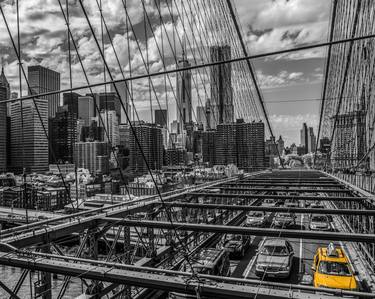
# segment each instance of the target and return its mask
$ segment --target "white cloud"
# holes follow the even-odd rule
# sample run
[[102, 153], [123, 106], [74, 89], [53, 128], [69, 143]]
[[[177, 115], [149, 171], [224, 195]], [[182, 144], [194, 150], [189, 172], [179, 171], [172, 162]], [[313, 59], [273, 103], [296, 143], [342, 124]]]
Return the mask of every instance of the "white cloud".
[[303, 76], [303, 72], [293, 72], [289, 74], [288, 77], [290, 79], [295, 79], [299, 78]]
[[290, 73], [285, 70], [283, 70], [276, 74], [275, 75], [271, 74], [266, 74], [261, 70], [260, 70], [256, 72], [258, 80], [262, 89], [268, 89], [288, 86], [293, 85], [302, 81], [303, 79], [304, 73], [300, 72], [292, 72]]
[[[327, 36], [331, 1], [323, 0], [308, 1], [304, 0], [267, 0], [263, 1], [251, 0], [235, 0], [240, 19], [245, 32], [245, 39], [250, 50], [250, 53], [257, 54], [292, 48], [301, 45], [320, 42], [325, 40]], [[324, 57], [324, 52], [320, 48], [308, 51], [300, 52], [274, 57], [274, 59], [303, 59], [320, 57]]]
[[317, 134], [317, 128], [319, 120], [318, 115], [314, 114], [303, 114], [289, 115], [283, 114], [285, 115], [278, 115], [274, 114], [270, 116], [270, 121], [274, 131], [274, 134], [277, 136], [281, 134], [288, 145], [289, 144], [296, 143], [298, 146], [300, 142], [300, 130], [302, 127], [302, 123], [306, 122], [308, 126], [314, 128], [314, 133]]

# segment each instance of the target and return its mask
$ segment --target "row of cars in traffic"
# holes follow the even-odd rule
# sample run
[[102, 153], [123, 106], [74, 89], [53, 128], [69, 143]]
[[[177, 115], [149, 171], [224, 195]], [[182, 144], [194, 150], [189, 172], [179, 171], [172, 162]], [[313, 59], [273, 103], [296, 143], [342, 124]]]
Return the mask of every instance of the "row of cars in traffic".
[[[313, 287], [336, 289], [355, 291], [359, 290], [359, 285], [355, 277], [356, 273], [351, 266], [350, 262], [343, 249], [331, 243], [326, 247], [322, 247], [318, 248], [314, 257], [312, 266], [313, 274]], [[293, 265], [294, 251], [292, 246], [288, 240], [277, 238], [267, 238], [262, 242], [257, 251], [257, 261], [255, 267], [255, 272], [261, 279], [268, 278], [289, 278]], [[179, 270], [185, 272], [190, 272], [194, 271], [194, 273], [226, 277], [230, 276], [230, 256], [232, 252], [226, 248], [222, 249], [212, 248], [204, 248], [194, 254], [192, 258], [193, 263], [185, 261], [181, 265]], [[183, 293], [173, 292], [169, 292], [169, 299], [196, 298], [196, 296]]]
[[[359, 289], [358, 283], [355, 277], [356, 273], [352, 267], [348, 258], [342, 248], [331, 243], [325, 247], [319, 247], [316, 252], [312, 263], [313, 279], [313, 286], [321, 288], [341, 289], [354, 291]], [[248, 235], [239, 235], [227, 234], [223, 236], [223, 246], [221, 249], [213, 248], [205, 248], [195, 254], [193, 268], [198, 273], [219, 276], [230, 276], [229, 260], [235, 258], [243, 258], [248, 250], [252, 245], [252, 238]], [[281, 238], [264, 238], [258, 246], [254, 260], [254, 272], [260, 279], [269, 278], [289, 278], [293, 269], [293, 262], [295, 253], [292, 245], [287, 239]], [[269, 212], [257, 211], [252, 211], [247, 214], [244, 226], [252, 227], [293, 228], [296, 224], [297, 218], [295, 214], [290, 212], [281, 212], [273, 214]], [[281, 206], [293, 208], [298, 207], [309, 207], [313, 209], [324, 209], [324, 206], [319, 202], [310, 202], [304, 201], [302, 206], [298, 200], [285, 200], [265, 199], [261, 205], [271, 207]], [[322, 214], [310, 214], [308, 217], [308, 229], [315, 231], [332, 231], [332, 217]], [[195, 296], [190, 297], [186, 294], [170, 293], [170, 298], [174, 299], [183, 298], [195, 298]], [[192, 271], [187, 269], [187, 263], [182, 263], [180, 271]]]
[[[245, 225], [249, 227], [266, 227], [270, 226], [273, 228], [289, 228], [293, 227], [297, 225], [296, 221], [297, 217], [295, 213], [289, 212], [280, 212], [275, 214], [271, 221], [270, 213], [265, 212], [261, 211], [253, 211], [247, 214]], [[309, 217], [309, 229], [315, 231], [330, 231], [333, 229], [331, 224], [332, 218], [326, 215], [322, 214], [310, 214]], [[266, 199], [262, 206], [280, 206], [283, 204], [278, 201], [271, 199]], [[285, 207], [299, 207], [298, 201], [286, 201], [284, 204]], [[320, 209], [325, 207], [319, 203], [309, 203], [310, 208], [315, 208]]]

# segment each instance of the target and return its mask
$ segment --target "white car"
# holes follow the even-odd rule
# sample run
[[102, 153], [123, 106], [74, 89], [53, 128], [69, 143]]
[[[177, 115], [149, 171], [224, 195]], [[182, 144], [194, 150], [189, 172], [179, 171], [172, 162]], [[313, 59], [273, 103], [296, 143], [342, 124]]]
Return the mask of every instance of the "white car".
[[262, 206], [269, 207], [275, 207], [277, 203], [277, 201], [273, 199], [266, 199], [262, 202]]
[[251, 211], [253, 212], [249, 212], [247, 215], [245, 226], [252, 227], [263, 227], [266, 225], [267, 219], [267, 218], [264, 212], [260, 211]]
[[329, 219], [326, 215], [320, 214], [316, 214], [311, 216], [309, 226], [310, 230], [317, 231], [331, 231], [332, 229], [331, 224]]

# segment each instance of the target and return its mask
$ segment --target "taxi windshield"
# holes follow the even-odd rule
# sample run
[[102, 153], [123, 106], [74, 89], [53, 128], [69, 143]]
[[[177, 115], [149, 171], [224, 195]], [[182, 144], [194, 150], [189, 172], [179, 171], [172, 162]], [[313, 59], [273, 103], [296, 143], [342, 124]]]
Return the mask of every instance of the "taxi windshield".
[[319, 265], [318, 272], [324, 274], [328, 275], [345, 276], [350, 276], [352, 275], [347, 264], [343, 263], [335, 262], [321, 261]]

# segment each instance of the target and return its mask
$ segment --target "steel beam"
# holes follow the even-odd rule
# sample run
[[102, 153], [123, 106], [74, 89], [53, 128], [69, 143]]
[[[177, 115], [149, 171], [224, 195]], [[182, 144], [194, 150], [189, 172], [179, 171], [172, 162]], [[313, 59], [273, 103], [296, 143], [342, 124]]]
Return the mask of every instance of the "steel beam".
[[164, 229], [173, 229], [187, 231], [193, 231], [206, 232], [221, 233], [234, 234], [249, 235], [273, 237], [284, 238], [298, 238], [319, 240], [340, 241], [375, 243], [375, 234], [355, 234], [343, 232], [331, 232], [309, 231], [284, 229], [256, 228], [233, 226], [202, 224], [181, 223], [177, 222], [173, 224], [169, 222], [128, 220], [115, 218], [104, 218], [103, 221], [107, 222], [111, 222], [122, 225], [137, 227], [148, 227]]
[[225, 198], [229, 198], [240, 199], [247, 198], [270, 199], [280, 199], [285, 200], [292, 199], [299, 200], [322, 201], [359, 201], [369, 199], [366, 197], [346, 197], [348, 196], [343, 197], [331, 196], [327, 197], [323, 196], [292, 196], [288, 195], [256, 194], [242, 194], [220, 193], [198, 192], [193, 192], [187, 195], [193, 197], [206, 197]]
[[227, 210], [250, 211], [277, 212], [288, 212], [304, 214], [320, 214], [343, 215], [354, 215], [375, 216], [375, 210], [367, 210], [345, 209], [330, 209], [322, 208], [324, 209], [306, 208], [284, 207], [268, 207], [262, 206], [240, 205], [212, 204], [190, 203], [171, 202], [173, 203], [166, 203], [165, 205], [172, 207], [194, 208], [205, 209], [213, 209], [211, 210], [220, 209]]
[[237, 180], [240, 182], [286, 182], [291, 181], [303, 183], [333, 183], [337, 181], [332, 178], [321, 179], [313, 178], [303, 178], [303, 179], [295, 177], [296, 178], [288, 178], [278, 177], [280, 178], [274, 177], [252, 177], [250, 178]]
[[[194, 280], [188, 282], [187, 278], [191, 277], [189, 273], [131, 266], [127, 265], [108, 263], [97, 261], [78, 259], [83, 262], [78, 265], [72, 262], [74, 260], [65, 257], [60, 260], [45, 258], [40, 253], [38, 258], [34, 257], [30, 258], [21, 255], [5, 253], [0, 253], [0, 264], [34, 270], [45, 271], [58, 274], [78, 276], [84, 278], [142, 287], [167, 291], [172, 291], [196, 295], [195, 289], [198, 285], [198, 281]], [[297, 286], [285, 284], [286, 289], [273, 289], [268, 287], [269, 282], [265, 282], [261, 288], [256, 282], [248, 280], [205, 275], [198, 275], [202, 278], [213, 279], [214, 283], [210, 282], [204, 285], [204, 280], [199, 282], [200, 295], [218, 298], [248, 298], [257, 294], [257, 298], [271, 299], [292, 298], [306, 298], [307, 293], [290, 291], [294, 287], [302, 289], [309, 288], [310, 292], [318, 291], [321, 289], [315, 289], [311, 287]], [[370, 298], [374, 295], [358, 292], [328, 290], [327, 292], [334, 294], [359, 295]], [[312, 293], [308, 293], [310, 299], [329, 299], [333, 297]]]
[[245, 188], [225, 187], [217, 187], [223, 190], [246, 191], [249, 192], [265, 191], [280, 192], [287, 192], [308, 193], [313, 193], [317, 192], [322, 193], [350, 193], [353, 191], [346, 189], [327, 189], [323, 188], [319, 189], [303, 189], [291, 188], [285, 189], [287, 188]]
[[325, 187], [323, 188], [330, 187], [345, 187], [337, 183], [304, 183], [284, 182], [251, 182], [245, 183], [239, 182], [235, 182], [233, 183], [229, 183], [221, 185], [224, 187], [239, 186], [260, 186], [285, 187], [283, 186], [290, 187]]
[[[163, 279], [167, 279], [167, 283], [170, 282], [169, 277], [176, 281], [183, 277], [185, 282], [191, 277], [191, 273], [162, 269], [158, 269], [147, 267], [138, 267], [133, 265], [129, 265], [77, 258], [32, 252], [28, 252], [9, 254], [11, 253], [0, 252], [0, 264], [24, 268], [34, 270], [42, 270], [47, 271], [47, 266], [51, 273], [62, 274], [66, 274], [66, 270], [73, 274], [83, 271], [76, 275], [85, 278], [92, 278], [86, 277], [86, 273], [90, 272], [102, 281], [115, 281], [108, 275], [115, 271], [125, 271], [119, 273], [125, 276], [131, 276], [132, 281], [138, 278], [138, 284], [131, 285], [144, 287], [151, 282], [148, 279], [148, 274], [153, 274]], [[374, 298], [374, 294], [341, 290], [316, 288], [308, 286], [275, 282], [263, 281], [262, 283], [263, 287], [270, 291], [274, 288], [281, 292], [284, 298], [306, 298], [307, 294], [311, 299], [320, 298], [329, 299], [333, 297], [325, 297], [320, 295], [315, 295], [315, 292], [323, 292], [338, 295], [346, 295], [359, 296], [362, 298]], [[209, 283], [211, 285], [217, 285], [216, 281], [231, 285], [230, 289], [235, 291], [242, 286], [254, 286], [259, 289], [259, 280], [253, 279], [242, 279], [227, 277], [198, 274], [199, 278], [211, 280], [215, 284]], [[155, 287], [155, 289], [170, 290], [166, 284], [161, 283], [159, 287]], [[295, 293], [300, 294], [302, 297], [292, 297]], [[270, 294], [268, 295], [273, 296], [264, 298], [280, 298]], [[285, 290], [293, 290], [292, 292], [284, 293]], [[146, 279], [145, 284], [142, 284], [144, 279]], [[231, 294], [237, 298], [235, 293]], [[126, 280], [120, 283], [126, 283]], [[302, 291], [307, 291], [307, 293], [301, 292]], [[182, 292], [190, 292], [185, 290]]]

